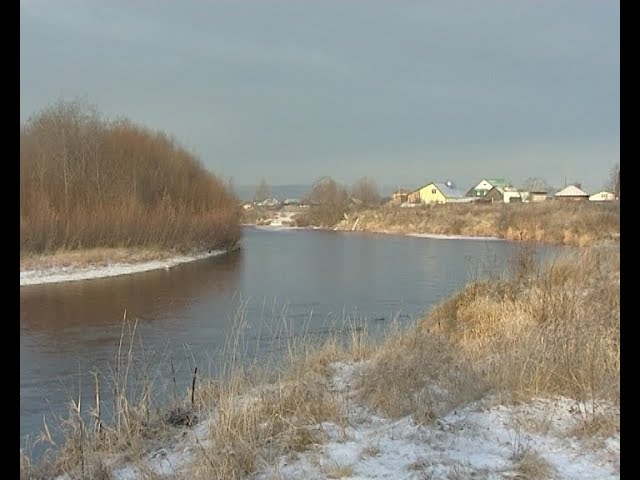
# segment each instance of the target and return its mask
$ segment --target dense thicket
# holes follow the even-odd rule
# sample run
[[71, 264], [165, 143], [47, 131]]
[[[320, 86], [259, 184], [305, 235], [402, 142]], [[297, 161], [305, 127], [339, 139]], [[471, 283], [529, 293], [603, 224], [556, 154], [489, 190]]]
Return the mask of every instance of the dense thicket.
[[240, 236], [238, 203], [230, 187], [203, 167], [200, 161], [165, 134], [151, 131], [128, 120], [104, 121], [94, 108], [81, 101], [59, 101], [31, 118], [20, 129], [20, 240], [22, 253], [49, 252], [61, 249], [135, 246], [181, 250], [219, 248], [233, 245]]

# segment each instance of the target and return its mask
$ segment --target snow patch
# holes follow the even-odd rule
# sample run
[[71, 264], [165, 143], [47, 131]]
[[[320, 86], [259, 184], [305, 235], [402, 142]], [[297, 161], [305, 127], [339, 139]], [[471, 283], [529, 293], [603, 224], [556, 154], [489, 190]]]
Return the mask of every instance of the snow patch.
[[453, 239], [472, 240], [495, 241], [505, 241], [505, 239], [499, 237], [491, 236], [476, 236], [454, 235], [435, 234], [419, 233], [408, 233], [405, 235], [410, 236], [423, 238], [444, 239]]
[[[312, 479], [341, 478], [360, 479], [478, 478], [489, 479], [524, 478], [518, 470], [518, 460], [528, 453], [548, 464], [552, 471], [549, 477], [573, 480], [620, 479], [620, 434], [602, 439], [602, 448], [591, 447], [588, 439], [571, 436], [572, 431], [588, 412], [620, 413], [615, 405], [599, 402], [595, 405], [563, 397], [533, 399], [529, 402], [512, 405], [500, 404], [498, 396], [490, 395], [452, 411], [432, 423], [419, 424], [410, 416], [398, 419], [381, 418], [361, 404], [355, 386], [361, 370], [368, 367], [367, 362], [337, 362], [330, 365], [332, 373], [326, 386], [338, 400], [346, 419], [343, 424], [324, 422], [305, 427], [322, 434], [326, 441], [314, 445], [307, 451], [283, 455], [270, 464], [262, 464], [249, 478], [266, 480], [271, 478], [292, 479]], [[135, 480], [147, 478], [150, 470], [160, 478], [173, 478], [188, 474], [188, 464], [207, 435], [212, 416], [184, 433], [170, 446], [156, 450], [136, 465], [120, 464], [112, 470], [112, 478], [119, 480]]]
[[214, 250], [210, 252], [194, 255], [190, 255], [178, 256], [162, 260], [157, 260], [132, 264], [116, 263], [105, 266], [73, 267], [57, 267], [41, 270], [26, 270], [20, 272], [20, 286], [73, 281], [110, 277], [161, 269], [169, 269], [180, 264], [224, 254], [227, 250]]

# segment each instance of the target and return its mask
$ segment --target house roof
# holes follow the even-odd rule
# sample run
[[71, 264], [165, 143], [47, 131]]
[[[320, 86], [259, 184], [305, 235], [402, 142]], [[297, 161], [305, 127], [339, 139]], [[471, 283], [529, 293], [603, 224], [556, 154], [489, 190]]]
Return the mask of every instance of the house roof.
[[502, 178], [487, 178], [483, 179], [485, 180], [493, 186], [496, 187], [506, 187], [511, 186], [511, 183], [507, 180], [506, 179], [501, 177]]
[[554, 195], [562, 197], [565, 196], [590, 196], [579, 188], [573, 185], [569, 185]]
[[449, 187], [446, 183], [440, 183], [432, 182], [445, 197], [450, 198], [460, 198], [465, 197], [465, 193], [456, 188]]

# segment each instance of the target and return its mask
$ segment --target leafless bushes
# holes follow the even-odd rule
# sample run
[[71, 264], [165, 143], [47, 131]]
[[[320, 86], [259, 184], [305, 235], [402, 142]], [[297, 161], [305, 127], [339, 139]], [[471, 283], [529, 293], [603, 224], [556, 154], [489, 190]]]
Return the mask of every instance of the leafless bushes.
[[380, 195], [376, 184], [374, 180], [367, 177], [362, 177], [351, 186], [351, 197], [360, 202], [362, 206], [370, 207], [379, 205], [380, 201]]
[[334, 225], [341, 220], [348, 207], [348, 197], [347, 190], [329, 177], [323, 177], [316, 181], [313, 185], [307, 199], [310, 205], [309, 218], [304, 220], [304, 223], [321, 226], [330, 227]]
[[162, 248], [199, 249], [227, 246], [235, 243], [239, 235], [239, 214], [236, 200], [229, 186], [207, 171], [195, 157], [179, 146], [175, 140], [160, 132], [152, 132], [127, 120], [105, 122], [94, 109], [80, 101], [67, 102], [59, 101], [33, 117], [22, 127], [20, 135], [20, 243], [22, 252], [50, 252], [59, 249], [141, 246]]

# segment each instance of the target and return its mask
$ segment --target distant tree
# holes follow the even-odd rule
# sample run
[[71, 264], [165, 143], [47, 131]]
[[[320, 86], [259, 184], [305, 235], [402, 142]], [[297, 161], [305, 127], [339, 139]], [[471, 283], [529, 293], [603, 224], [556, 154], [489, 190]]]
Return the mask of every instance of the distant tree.
[[545, 191], [551, 194], [555, 190], [545, 179], [538, 177], [529, 177], [523, 182], [522, 189], [526, 191]]
[[360, 200], [364, 206], [374, 206], [380, 204], [380, 197], [377, 186], [373, 180], [366, 177], [361, 177], [351, 188], [351, 197]]
[[611, 169], [609, 179], [604, 189], [615, 194], [615, 198], [619, 198], [620, 192], [620, 170], [619, 163], [616, 163]]
[[270, 190], [268, 185], [264, 177], [262, 177], [260, 182], [256, 188], [254, 195], [254, 201], [259, 202], [266, 200], [270, 195]]
[[318, 225], [327, 226], [332, 226], [341, 220], [348, 207], [348, 196], [347, 191], [330, 177], [322, 177], [313, 184], [310, 192], [307, 197], [307, 201], [311, 207], [312, 221]]

